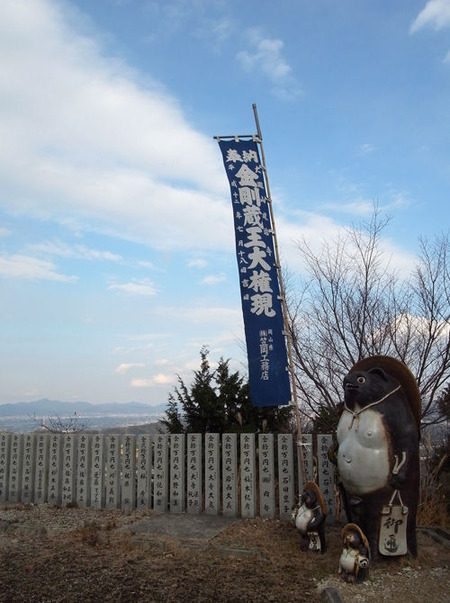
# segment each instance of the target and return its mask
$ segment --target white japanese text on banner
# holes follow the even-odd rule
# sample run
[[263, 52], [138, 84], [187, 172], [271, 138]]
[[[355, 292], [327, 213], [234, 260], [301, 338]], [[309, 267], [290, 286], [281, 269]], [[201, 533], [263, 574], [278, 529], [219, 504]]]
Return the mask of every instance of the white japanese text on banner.
[[248, 357], [250, 394], [254, 406], [276, 406], [289, 404], [291, 396], [284, 325], [277, 268], [275, 260], [273, 233], [263, 172], [257, 144], [254, 140], [233, 139], [227, 140], [218, 140], [230, 185], [235, 229], [236, 250]]

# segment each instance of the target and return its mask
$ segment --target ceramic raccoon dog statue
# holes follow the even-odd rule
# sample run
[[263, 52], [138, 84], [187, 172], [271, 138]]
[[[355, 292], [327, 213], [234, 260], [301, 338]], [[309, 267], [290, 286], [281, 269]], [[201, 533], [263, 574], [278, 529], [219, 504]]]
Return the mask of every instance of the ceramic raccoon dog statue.
[[[344, 491], [346, 512], [349, 521], [358, 524], [367, 537], [373, 557], [379, 553], [388, 555], [405, 554], [406, 548], [413, 556], [417, 556], [416, 518], [419, 490], [420, 395], [414, 378], [405, 365], [394, 358], [383, 356], [375, 356], [363, 360], [356, 364], [344, 379], [344, 405], [337, 429], [337, 464]], [[392, 506], [401, 504], [401, 516], [389, 515]], [[406, 535], [402, 546], [399, 527], [403, 522]], [[383, 533], [384, 543], [379, 542]]]
[[305, 484], [300, 503], [295, 509], [292, 515], [292, 520], [295, 526], [301, 535], [301, 539], [300, 550], [305, 551], [311, 550], [325, 553], [326, 549], [325, 531], [324, 526], [327, 514], [325, 503], [319, 488], [315, 482], [309, 482]]

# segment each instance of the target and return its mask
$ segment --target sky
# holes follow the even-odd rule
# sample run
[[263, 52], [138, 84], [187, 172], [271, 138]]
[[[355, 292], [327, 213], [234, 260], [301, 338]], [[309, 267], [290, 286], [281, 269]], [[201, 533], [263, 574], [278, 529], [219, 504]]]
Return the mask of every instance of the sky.
[[282, 263], [294, 277], [304, 272], [297, 245], [302, 236], [316, 246], [369, 216], [375, 203], [392, 218], [382, 241], [398, 269], [407, 275], [418, 253], [418, 237], [432, 237], [448, 229], [450, 170], [450, 0], [278, 0], [20, 0], [0, 1], [0, 404], [45, 398], [96, 403], [137, 401], [153, 405], [165, 403], [179, 375], [189, 383], [199, 364], [201, 346], [208, 346], [210, 360], [229, 359], [232, 367], [245, 374], [246, 362], [230, 194], [219, 148], [213, 137], [256, 133], [252, 104], [256, 103], [262, 134]]

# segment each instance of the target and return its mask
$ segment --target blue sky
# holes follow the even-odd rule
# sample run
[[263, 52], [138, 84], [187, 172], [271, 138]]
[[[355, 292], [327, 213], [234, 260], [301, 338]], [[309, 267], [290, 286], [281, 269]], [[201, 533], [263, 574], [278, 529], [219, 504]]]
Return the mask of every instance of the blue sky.
[[198, 367], [200, 347], [208, 345], [211, 359], [231, 358], [233, 366], [245, 371], [245, 356], [231, 208], [226, 177], [215, 136], [255, 133], [252, 102], [258, 105], [282, 261], [294, 275], [303, 271], [295, 243], [304, 235], [315, 245], [368, 216], [375, 200], [392, 218], [384, 243], [396, 266], [406, 274], [414, 262], [419, 235], [430, 237], [449, 227], [450, 0], [299, 0], [295, 1], [175, 0], [2, 0], [0, 7], [0, 298], [1, 343], [0, 403], [48, 398], [97, 402], [134, 400], [152, 404], [165, 403], [178, 373], [189, 380], [192, 370]]

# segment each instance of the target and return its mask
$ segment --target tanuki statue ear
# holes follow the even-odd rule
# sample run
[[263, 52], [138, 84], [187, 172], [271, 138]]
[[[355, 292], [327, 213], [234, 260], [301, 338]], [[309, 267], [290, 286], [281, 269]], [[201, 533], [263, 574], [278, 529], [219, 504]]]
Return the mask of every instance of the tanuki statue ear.
[[388, 380], [387, 376], [385, 372], [382, 368], [376, 367], [374, 367], [367, 372], [372, 373], [379, 375], [382, 379], [386, 381]]

